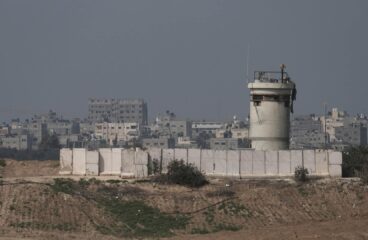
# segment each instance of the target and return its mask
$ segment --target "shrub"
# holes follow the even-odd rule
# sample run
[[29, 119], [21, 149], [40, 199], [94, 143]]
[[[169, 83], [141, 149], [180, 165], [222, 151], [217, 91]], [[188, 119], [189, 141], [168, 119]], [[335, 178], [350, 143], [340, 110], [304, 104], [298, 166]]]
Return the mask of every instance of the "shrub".
[[308, 169], [307, 169], [302, 166], [299, 166], [295, 168], [294, 176], [296, 181], [302, 182], [306, 182], [308, 179], [308, 173], [309, 175]]
[[208, 183], [203, 173], [197, 169], [194, 165], [190, 164], [185, 164], [183, 160], [177, 161], [179, 160], [175, 160], [171, 162], [170, 162], [168, 166], [168, 168], [167, 177], [169, 182], [181, 185], [183, 185], [191, 187], [200, 187]]
[[6, 161], [4, 159], [0, 159], [0, 167], [5, 167], [6, 165]]
[[359, 177], [364, 183], [368, 184], [368, 147], [364, 146], [359, 146], [361, 147], [353, 147], [351, 148], [347, 151], [343, 153], [342, 172], [342, 176], [345, 177]]

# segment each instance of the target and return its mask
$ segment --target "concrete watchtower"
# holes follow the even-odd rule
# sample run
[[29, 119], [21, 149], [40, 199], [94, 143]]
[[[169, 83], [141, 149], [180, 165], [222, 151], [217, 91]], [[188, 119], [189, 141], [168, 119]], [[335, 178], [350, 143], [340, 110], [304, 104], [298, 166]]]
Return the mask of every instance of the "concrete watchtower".
[[251, 140], [251, 147], [257, 150], [270, 150], [289, 149], [290, 112], [293, 112], [293, 102], [296, 98], [296, 92], [295, 83], [291, 81], [287, 73], [284, 70], [286, 65], [281, 65], [281, 71], [254, 71], [254, 81], [247, 84], [250, 91], [250, 128], [249, 136]]

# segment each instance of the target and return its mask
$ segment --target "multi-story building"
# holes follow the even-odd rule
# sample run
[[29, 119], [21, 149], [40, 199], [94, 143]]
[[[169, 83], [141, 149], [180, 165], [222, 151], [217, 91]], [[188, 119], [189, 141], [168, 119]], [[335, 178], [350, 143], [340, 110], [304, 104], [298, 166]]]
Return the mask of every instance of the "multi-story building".
[[198, 137], [202, 134], [205, 134], [211, 136], [215, 136], [217, 130], [223, 129], [225, 125], [224, 123], [216, 122], [193, 122], [192, 125], [192, 138], [196, 139]]
[[25, 134], [23, 135], [12, 135], [6, 136], [1, 138], [1, 146], [2, 148], [6, 148], [20, 150], [28, 150], [32, 149], [32, 139], [29, 135]]
[[192, 130], [191, 121], [183, 120], [177, 120], [175, 114], [169, 111], [167, 111], [164, 115], [160, 115], [156, 118], [155, 122], [151, 127], [151, 135], [154, 137], [167, 137], [171, 138], [171, 137], [176, 139], [179, 137], [191, 137], [192, 133]]
[[140, 99], [100, 99], [92, 98], [89, 99], [88, 120], [94, 123], [103, 122], [136, 122], [140, 124], [147, 125], [148, 119], [148, 115], [147, 104], [144, 100]]
[[161, 137], [159, 138], [148, 138], [142, 139], [142, 146], [145, 148], [175, 148], [175, 140], [174, 138], [166, 137]]
[[220, 150], [234, 150], [239, 149], [239, 140], [234, 138], [211, 138], [210, 141], [210, 147], [211, 149]]
[[111, 145], [121, 145], [128, 141], [135, 139], [138, 139], [140, 136], [139, 124], [134, 122], [135, 123], [111, 123], [105, 122], [103, 123], [96, 123], [95, 126], [95, 136], [100, 139], [106, 140], [107, 143]]
[[291, 121], [290, 136], [290, 149], [305, 149], [324, 148], [329, 142], [328, 134], [323, 131], [321, 122], [317, 116], [313, 115], [305, 115], [297, 116]]
[[326, 131], [329, 136], [331, 142], [334, 142], [336, 139], [335, 134], [335, 130], [337, 127], [341, 127], [344, 126], [344, 122], [346, 117], [348, 117], [348, 114], [344, 111], [339, 111], [338, 108], [332, 108], [332, 111], [325, 117], [326, 116], [321, 116], [320, 119], [322, 126], [323, 131]]
[[362, 145], [361, 146], [367, 145], [367, 128], [360, 124], [349, 124], [344, 126], [335, 128], [335, 132], [336, 142], [356, 146]]

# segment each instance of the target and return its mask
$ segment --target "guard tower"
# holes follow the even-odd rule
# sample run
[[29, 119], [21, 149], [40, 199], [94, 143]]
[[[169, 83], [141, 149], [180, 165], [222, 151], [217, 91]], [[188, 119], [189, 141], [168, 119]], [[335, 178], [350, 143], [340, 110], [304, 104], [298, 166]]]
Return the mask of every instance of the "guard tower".
[[270, 150], [289, 149], [290, 112], [293, 112], [293, 102], [296, 98], [296, 90], [295, 83], [291, 81], [288, 75], [285, 71], [285, 64], [280, 65], [281, 71], [254, 71], [254, 81], [247, 84], [250, 91], [250, 129], [249, 135], [251, 142], [251, 148], [258, 150]]

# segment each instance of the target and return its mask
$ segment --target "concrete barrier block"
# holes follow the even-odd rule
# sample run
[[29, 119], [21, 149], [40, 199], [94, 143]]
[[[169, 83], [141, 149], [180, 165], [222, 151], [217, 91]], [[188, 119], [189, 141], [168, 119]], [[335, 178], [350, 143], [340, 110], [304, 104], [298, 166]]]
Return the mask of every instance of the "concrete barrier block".
[[334, 151], [330, 151], [328, 152], [329, 156], [329, 164], [340, 165], [342, 164], [342, 153], [340, 152]]
[[294, 174], [295, 168], [299, 166], [303, 166], [303, 157], [302, 150], [292, 150], [290, 151], [291, 157], [291, 170], [292, 174]]
[[230, 177], [239, 177], [240, 171], [240, 164], [239, 166], [240, 158], [240, 151], [234, 150], [231, 150], [227, 151], [227, 173], [226, 175]]
[[328, 175], [328, 152], [323, 150], [317, 150], [315, 151], [316, 165], [316, 174], [319, 175]]
[[174, 149], [162, 149], [162, 171], [163, 173], [167, 173], [167, 170], [168, 164], [174, 160]]
[[112, 151], [111, 171], [111, 174], [114, 175], [119, 175], [121, 174], [122, 162], [122, 148], [113, 148]]
[[146, 165], [147, 167], [148, 159], [148, 153], [144, 151], [140, 150], [138, 150], [135, 152], [135, 156], [134, 163], [136, 165]]
[[205, 174], [209, 175], [213, 175], [214, 173], [214, 161], [213, 150], [210, 150], [205, 149], [201, 150], [201, 169]]
[[265, 157], [266, 175], [278, 175], [278, 151], [265, 151]]
[[316, 172], [315, 151], [313, 150], [303, 150], [302, 152], [303, 156], [304, 168], [308, 169], [309, 174], [315, 174]]
[[99, 164], [100, 170], [100, 175], [111, 175], [112, 173], [112, 149], [110, 148], [100, 148], [99, 151], [100, 160]]
[[240, 163], [240, 170], [241, 177], [250, 176], [253, 174], [253, 150], [241, 150], [240, 153], [241, 160]]
[[86, 173], [86, 154], [87, 150], [83, 148], [74, 148], [73, 151], [73, 174], [76, 175], [85, 175]]
[[99, 168], [98, 164], [94, 163], [87, 163], [86, 166], [86, 175], [91, 176], [98, 176], [99, 172]]
[[342, 169], [341, 165], [329, 165], [329, 175], [332, 177], [342, 177]]
[[265, 168], [265, 151], [253, 151], [253, 175], [256, 176], [264, 176], [265, 174], [266, 169]]
[[86, 163], [89, 164], [98, 164], [99, 162], [99, 152], [97, 151], [87, 151], [86, 156]]
[[73, 152], [72, 150], [67, 148], [62, 148], [64, 149], [60, 149], [60, 169], [59, 174], [64, 175], [68, 175], [72, 174], [73, 168]]
[[213, 154], [213, 159], [214, 163], [213, 168], [213, 174], [219, 176], [226, 176], [227, 170], [227, 154], [226, 150], [211, 150], [213, 151], [212, 156]]
[[293, 174], [295, 173], [292, 171], [291, 170], [291, 159], [290, 161], [291, 156], [291, 152], [288, 150], [280, 150], [279, 153], [279, 175], [282, 176], [289, 176]]
[[161, 160], [161, 151], [163, 151], [159, 148], [149, 148], [147, 151], [152, 161], [155, 160], [157, 160], [159, 163]]
[[135, 161], [135, 150], [125, 149], [123, 150], [122, 151], [122, 166], [121, 177], [126, 177], [130, 178], [135, 176], [136, 172], [134, 161]]
[[138, 164], [136, 165], [135, 166], [135, 178], [144, 178], [148, 176], [148, 172], [147, 165]]
[[188, 163], [188, 150], [186, 149], [181, 149], [178, 148], [174, 149], [174, 159], [179, 160], [179, 161], [182, 160], [185, 162], [183, 163]]
[[200, 170], [201, 170], [201, 150], [199, 149], [188, 149], [188, 164], [192, 164]]

